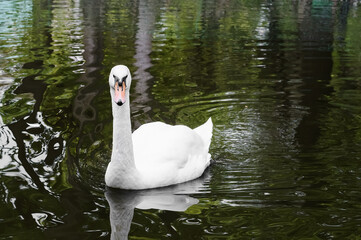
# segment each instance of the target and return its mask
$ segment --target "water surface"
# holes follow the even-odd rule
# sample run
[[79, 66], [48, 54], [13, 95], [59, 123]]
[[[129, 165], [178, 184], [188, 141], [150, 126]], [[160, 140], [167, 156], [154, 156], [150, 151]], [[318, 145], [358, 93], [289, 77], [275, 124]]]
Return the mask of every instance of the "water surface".
[[[0, 239], [84, 239], [134, 238], [161, 239], [355, 239], [361, 236], [361, 67], [361, 5], [359, 1], [307, 0], [303, 1], [191, 0], [180, 1], [74, 0], [1, 0], [0, 5], [0, 140]], [[215, 127], [210, 151], [214, 162], [206, 175], [196, 181], [169, 188], [140, 192], [114, 191], [104, 187], [104, 172], [111, 156], [112, 124], [109, 90], [107, 79], [111, 67], [117, 64], [127, 64], [133, 73], [131, 102], [133, 130], [146, 122], [159, 121], [196, 127], [212, 116]]]

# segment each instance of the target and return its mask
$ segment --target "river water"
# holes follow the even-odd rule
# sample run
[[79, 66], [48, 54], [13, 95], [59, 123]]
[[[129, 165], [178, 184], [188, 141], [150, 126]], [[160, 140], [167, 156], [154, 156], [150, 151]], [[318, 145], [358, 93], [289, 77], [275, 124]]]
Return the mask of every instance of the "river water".
[[[178, 1], [138, 0], [2, 0], [0, 18], [0, 239], [144, 239], [360, 239], [361, 233], [361, 2], [356, 0], [345, 1], [309, 0], [290, 1], [246, 0], [190, 0]], [[146, 122], [159, 121], [196, 127], [212, 116], [214, 132], [210, 151], [214, 163], [201, 179], [169, 188], [135, 192], [106, 189], [104, 182], [104, 173], [111, 156], [112, 122], [108, 78], [109, 71], [115, 64], [125, 64], [131, 69], [133, 77], [131, 96], [133, 130]]]

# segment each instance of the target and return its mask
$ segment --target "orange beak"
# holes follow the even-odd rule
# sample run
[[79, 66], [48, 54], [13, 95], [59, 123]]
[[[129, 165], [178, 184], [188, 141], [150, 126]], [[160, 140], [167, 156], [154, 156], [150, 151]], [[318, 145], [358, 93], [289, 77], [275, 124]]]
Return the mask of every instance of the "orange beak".
[[121, 84], [118, 80], [115, 84], [115, 88], [114, 101], [119, 105], [120, 105], [124, 104], [126, 100], [125, 97], [125, 87], [126, 89], [125, 81], [121, 81], [123, 82]]

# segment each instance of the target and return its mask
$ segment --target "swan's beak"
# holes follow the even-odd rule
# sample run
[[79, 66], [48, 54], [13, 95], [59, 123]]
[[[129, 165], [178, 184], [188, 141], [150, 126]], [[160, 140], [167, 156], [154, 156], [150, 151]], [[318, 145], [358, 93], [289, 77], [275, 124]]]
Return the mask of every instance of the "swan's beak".
[[122, 81], [121, 83], [118, 81], [116, 81], [114, 89], [115, 89], [114, 99], [115, 103], [116, 103], [121, 106], [122, 105], [124, 104], [126, 100], [125, 96], [125, 92], [126, 86], [125, 81]]

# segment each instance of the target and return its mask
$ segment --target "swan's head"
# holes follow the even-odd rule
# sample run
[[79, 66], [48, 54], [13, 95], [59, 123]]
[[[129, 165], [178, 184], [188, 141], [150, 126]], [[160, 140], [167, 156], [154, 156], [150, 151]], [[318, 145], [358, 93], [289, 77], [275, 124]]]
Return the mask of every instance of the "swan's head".
[[112, 98], [115, 103], [120, 106], [124, 104], [129, 94], [129, 91], [131, 83], [131, 77], [129, 69], [126, 66], [122, 65], [118, 65], [113, 67], [110, 73], [109, 78], [110, 91], [111, 91]]

